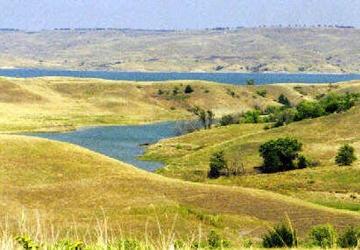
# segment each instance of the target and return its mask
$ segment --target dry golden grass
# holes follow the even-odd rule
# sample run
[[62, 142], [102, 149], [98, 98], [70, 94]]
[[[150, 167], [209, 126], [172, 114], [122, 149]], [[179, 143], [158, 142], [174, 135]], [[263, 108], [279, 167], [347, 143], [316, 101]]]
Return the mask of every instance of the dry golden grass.
[[180, 31], [172, 32], [138, 31], [125, 30], [121, 31], [45, 31], [33, 33], [21, 32], [0, 32], [0, 43], [5, 45], [0, 49], [0, 67], [37, 68], [43, 68], [78, 69], [83, 70], [94, 69], [126, 71], [216, 71], [219, 65], [223, 71], [247, 72], [251, 71], [310, 72], [360, 72], [357, 55], [360, 48], [360, 29], [300, 28], [271, 28], [243, 28], [235, 30], [215, 31]]
[[[288, 85], [244, 86], [237, 86], [197, 81], [149, 82], [136, 82], [112, 81], [96, 79], [84, 79], [57, 77], [46, 77], [44, 78], [0, 78], [0, 131], [6, 132], [33, 131], [57, 131], [73, 129], [80, 126], [92, 125], [131, 124], [146, 123], [165, 120], [188, 119], [192, 117], [186, 109], [196, 105], [213, 110], [218, 118], [223, 114], [246, 111], [256, 107], [264, 108], [269, 105], [278, 105], [277, 98], [282, 93], [289, 97], [292, 102], [296, 103], [303, 99], [311, 99], [322, 93], [333, 91], [345, 92], [360, 89], [360, 82], [328, 85], [310, 85], [292, 84]], [[192, 85], [195, 91], [189, 95], [182, 94], [186, 84]], [[269, 92], [266, 97], [259, 96], [256, 91], [260, 89], [265, 89]], [[172, 92], [175, 87], [179, 88], [180, 94], [173, 96]], [[158, 90], [162, 90], [165, 94], [159, 95]], [[301, 86], [302, 94], [298, 93]]]
[[[145, 227], [150, 238], [159, 235], [158, 223], [168, 232], [173, 226], [178, 237], [184, 237], [191, 232], [198, 232], [200, 223], [204, 232], [215, 228], [236, 243], [239, 233], [258, 237], [268, 225], [280, 221], [287, 213], [302, 235], [314, 224], [330, 222], [339, 227], [360, 223], [360, 217], [358, 213], [328, 208], [270, 192], [247, 188], [184, 182], [145, 172], [128, 165], [73, 145], [28, 137], [2, 134], [0, 138], [0, 217], [6, 217], [11, 230], [16, 230], [19, 216], [25, 209], [27, 214], [39, 213], [44, 220], [44, 231], [51, 232], [51, 226], [55, 227], [60, 235], [95, 235], [97, 220], [106, 216], [110, 231], [127, 235], [144, 236]], [[195, 104], [214, 110], [218, 116], [225, 113], [245, 111], [257, 105], [264, 107], [271, 104], [278, 105], [275, 101], [280, 93], [285, 93], [294, 103], [300, 98], [311, 98], [329, 91], [353, 91], [359, 88], [359, 82], [331, 86], [321, 85], [318, 89], [309, 85], [303, 85], [302, 95], [298, 93], [298, 85], [235, 86], [203, 82], [185, 81], [162, 83], [135, 83], [110, 81], [91, 79], [51, 78], [19, 79], [1, 78], [0, 83], [1, 92], [0, 99], [0, 131], [61, 130], [87, 125], [97, 125], [139, 123], [163, 120], [190, 118], [186, 108]], [[265, 140], [286, 135], [298, 136], [305, 144], [305, 153], [312, 157], [319, 157], [325, 164], [330, 165], [337, 146], [345, 142], [353, 142], [358, 150], [358, 121], [353, 118], [359, 116], [359, 107], [345, 113], [310, 121], [305, 121], [265, 132], [260, 125], [242, 125], [197, 132], [186, 136], [161, 142], [162, 148], [151, 156], [164, 159], [173, 158], [163, 173], [172, 176], [188, 179], [203, 177], [208, 165], [208, 156], [212, 151], [226, 148], [230, 157], [239, 151], [244, 152], [242, 156], [247, 168], [259, 164], [260, 160], [256, 153], [258, 145]], [[171, 92], [176, 85], [182, 90], [186, 84], [191, 84], [196, 92], [188, 96], [157, 95], [159, 89]], [[253, 181], [250, 176], [243, 180], [244, 186], [262, 188], [272, 187], [276, 180], [260, 181]], [[218, 184], [242, 185], [240, 177], [233, 180], [220, 180]], [[266, 88], [269, 94], [264, 98], [255, 94], [258, 88]], [[347, 189], [344, 180], [337, 178], [332, 185]], [[30, 215], [29, 223], [37, 223]], [[235, 96], [229, 95], [229, 89], [235, 92]], [[316, 185], [321, 186], [321, 182], [316, 178]], [[271, 190], [282, 192], [279, 187]], [[355, 191], [358, 185], [352, 184]], [[350, 134], [348, 127], [353, 128]]]
[[158, 222], [160, 222], [164, 230], [170, 230], [174, 223], [179, 238], [191, 232], [197, 232], [200, 223], [205, 232], [212, 228], [219, 230], [232, 240], [241, 232], [257, 236], [266, 229], [265, 225], [280, 221], [287, 213], [302, 234], [315, 224], [329, 222], [339, 227], [360, 223], [360, 216], [355, 213], [337, 211], [269, 192], [252, 189], [190, 183], [172, 179], [149, 173], [82, 148], [68, 144], [23, 136], [0, 135], [0, 212], [1, 218], [7, 217], [10, 228], [14, 228], [23, 210], [30, 215], [38, 211], [45, 224], [54, 226], [60, 235], [73, 234], [93, 234], [98, 219], [106, 216], [109, 227], [113, 233], [121, 231], [124, 235], [143, 235], [146, 222], [149, 236], [158, 234]]

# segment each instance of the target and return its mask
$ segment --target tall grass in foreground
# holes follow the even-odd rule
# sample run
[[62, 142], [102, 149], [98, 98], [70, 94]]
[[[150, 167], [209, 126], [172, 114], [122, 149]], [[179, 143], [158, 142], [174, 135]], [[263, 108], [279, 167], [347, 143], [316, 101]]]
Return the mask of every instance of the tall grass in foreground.
[[58, 249], [71, 250], [94, 249], [105, 249], [109, 250], [113, 249], [124, 250], [145, 250], [200, 249], [224, 249], [230, 247], [230, 243], [222, 238], [217, 232], [211, 230], [209, 234], [204, 234], [200, 224], [197, 232], [189, 232], [187, 239], [178, 239], [175, 228], [176, 222], [176, 216], [170, 229], [164, 229], [161, 224], [159, 219], [156, 217], [157, 225], [157, 231], [155, 235], [148, 232], [148, 226], [146, 222], [144, 224], [144, 235], [140, 237], [126, 235], [121, 232], [121, 229], [113, 230], [109, 225], [108, 220], [105, 216], [101, 219], [97, 219], [94, 227], [90, 226], [85, 231], [80, 233], [76, 224], [69, 226], [68, 230], [65, 234], [51, 225], [45, 224], [39, 213], [35, 213], [34, 217], [27, 217], [23, 212], [19, 217], [17, 221], [11, 220], [6, 216], [0, 223], [0, 250], [17, 249], [48, 249], [53, 250]]
[[16, 222], [16, 226], [9, 218], [5, 218], [0, 224], [0, 250], [17, 249], [34, 250], [38, 249], [53, 250], [84, 250], [88, 249], [103, 250], [154, 250], [207, 249], [211, 250], [218, 249], [290, 248], [297, 249], [313, 248], [322, 249], [334, 249], [338, 248], [359, 249], [360, 244], [360, 228], [351, 226], [338, 235], [335, 229], [330, 224], [314, 226], [309, 232], [309, 238], [299, 241], [296, 230], [293, 226], [289, 218], [280, 224], [268, 228], [268, 232], [262, 236], [262, 242], [248, 238], [242, 238], [235, 242], [231, 242], [225, 239], [217, 232], [213, 230], [207, 233], [203, 232], [200, 224], [197, 232], [189, 232], [186, 239], [178, 237], [175, 226], [176, 224], [176, 216], [174, 219], [171, 228], [167, 229], [163, 228], [158, 218], [156, 218], [157, 224], [157, 234], [149, 234], [147, 222], [145, 225], [143, 236], [130, 236], [122, 233], [121, 230], [113, 231], [105, 216], [101, 219], [96, 219], [96, 225], [85, 230], [85, 232], [80, 232], [77, 228], [76, 224], [66, 228], [65, 234], [54, 227], [50, 225], [50, 227], [41, 219], [39, 213], [36, 213], [33, 219], [28, 217], [23, 212]]

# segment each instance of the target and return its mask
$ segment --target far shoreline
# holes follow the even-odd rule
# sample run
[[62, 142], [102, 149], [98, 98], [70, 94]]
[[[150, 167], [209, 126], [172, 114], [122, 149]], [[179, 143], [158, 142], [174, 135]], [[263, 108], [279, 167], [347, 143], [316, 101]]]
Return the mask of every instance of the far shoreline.
[[175, 71], [171, 70], [167, 71], [145, 70], [128, 70], [106, 69], [82, 69], [76, 68], [72, 69], [68, 68], [61, 68], [39, 67], [26, 67], [6, 66], [0, 67], [0, 71], [13, 70], [30, 70], [62, 72], [91, 72], [98, 73], [102, 72], [107, 73], [141, 73], [152, 74], [150, 73], [159, 74], [272, 74], [295, 75], [360, 75], [360, 72], [333, 72], [303, 71], [214, 71], [203, 71], [199, 70], [191, 71]]

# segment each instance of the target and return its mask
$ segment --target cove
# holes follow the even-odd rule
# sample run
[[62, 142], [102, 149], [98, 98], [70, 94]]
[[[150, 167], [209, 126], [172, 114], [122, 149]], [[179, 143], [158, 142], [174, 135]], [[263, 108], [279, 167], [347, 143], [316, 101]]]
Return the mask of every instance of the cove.
[[33, 136], [71, 143], [87, 148], [94, 151], [119, 160], [133, 165], [148, 171], [154, 171], [164, 165], [162, 163], [150, 161], [143, 161], [138, 159], [139, 156], [143, 155], [147, 144], [152, 144], [162, 139], [176, 136], [180, 134], [179, 123], [185, 123], [183, 122], [163, 122], [147, 125], [121, 126], [106, 126], [82, 128], [75, 131], [60, 133], [53, 132], [49, 133], [25, 133], [29, 136]]

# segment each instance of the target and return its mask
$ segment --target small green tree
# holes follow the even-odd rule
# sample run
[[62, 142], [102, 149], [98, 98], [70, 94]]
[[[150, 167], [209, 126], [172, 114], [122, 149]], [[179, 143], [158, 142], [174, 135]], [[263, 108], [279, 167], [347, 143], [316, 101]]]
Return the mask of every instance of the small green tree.
[[326, 113], [322, 105], [319, 104], [321, 103], [309, 101], [303, 101], [296, 107], [297, 111], [297, 114], [295, 118], [297, 121], [309, 118], [316, 118], [325, 115]]
[[338, 240], [338, 245], [342, 248], [355, 248], [359, 245], [360, 237], [360, 231], [358, 228], [350, 227], [349, 226], [341, 235]]
[[316, 226], [311, 230], [310, 235], [312, 242], [315, 246], [318, 246], [324, 248], [332, 248], [336, 246], [337, 236], [337, 234], [333, 226], [329, 224], [325, 224], [327, 225], [320, 225]]
[[278, 98], [278, 102], [282, 104], [287, 107], [290, 107], [291, 105], [291, 103], [287, 97], [283, 94], [281, 94]]
[[286, 137], [287, 138], [280, 138], [275, 140], [271, 140], [267, 142], [260, 146], [259, 152], [262, 157], [264, 161], [263, 166], [263, 172], [270, 173], [290, 170], [295, 169], [294, 160], [296, 160], [298, 156], [298, 152], [302, 149], [302, 144], [295, 139]]
[[204, 129], [211, 129], [214, 120], [215, 114], [210, 110], [205, 110], [197, 106], [194, 107], [189, 109], [189, 111], [196, 115], [199, 119]]
[[211, 129], [212, 125], [214, 121], [215, 115], [211, 110], [207, 110], [206, 112], [207, 118], [207, 128], [210, 129]]
[[208, 235], [207, 243], [210, 249], [222, 249], [230, 246], [230, 242], [222, 238], [216, 231], [212, 230], [211, 230]]
[[297, 115], [297, 111], [291, 108], [287, 108], [285, 109], [279, 109], [275, 111], [275, 112], [271, 114], [269, 120], [275, 122], [273, 126], [274, 127], [278, 127], [292, 123]]
[[225, 126], [233, 124], [235, 124], [239, 123], [239, 117], [238, 117], [235, 115], [227, 114], [229, 115], [226, 115], [222, 116], [219, 122], [221, 126]]
[[208, 173], [208, 177], [214, 179], [219, 178], [222, 174], [222, 172], [226, 170], [227, 166], [227, 163], [224, 156], [224, 152], [222, 151], [218, 152], [216, 152], [210, 156], [210, 169]]
[[187, 85], [184, 90], [185, 95], [186, 94], [189, 94], [195, 91], [193, 89], [191, 86], [192, 85]]
[[303, 155], [299, 155], [298, 157], [297, 168], [299, 169], [303, 169], [311, 165], [311, 162]]
[[257, 90], [256, 93], [260, 96], [265, 97], [267, 94], [267, 90], [263, 89], [261, 90]]
[[174, 87], [172, 92], [174, 96], [178, 95], [179, 93], [179, 87], [176, 86]]
[[279, 248], [286, 247], [290, 248], [292, 247], [296, 247], [298, 242], [297, 238], [297, 234], [295, 230], [289, 225], [282, 223], [269, 230], [269, 232], [262, 237], [262, 244], [264, 248]]
[[243, 116], [242, 122], [243, 121], [245, 123], [259, 123], [260, 121], [260, 112], [257, 110], [253, 110], [255, 111], [247, 111]]
[[357, 159], [355, 155], [355, 149], [351, 146], [347, 144], [343, 146], [339, 149], [339, 150], [335, 160], [336, 164], [340, 166], [349, 166]]

